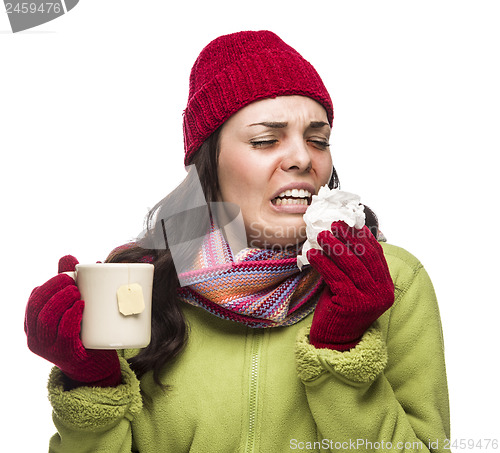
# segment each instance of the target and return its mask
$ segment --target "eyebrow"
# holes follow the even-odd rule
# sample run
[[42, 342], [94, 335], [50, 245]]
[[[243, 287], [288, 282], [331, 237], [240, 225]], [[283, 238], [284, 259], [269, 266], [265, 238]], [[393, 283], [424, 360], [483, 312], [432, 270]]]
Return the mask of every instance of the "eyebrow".
[[[287, 127], [288, 123], [289, 122], [270, 122], [264, 121], [266, 122], [253, 123], [249, 125], [248, 126], [248, 127], [255, 126], [264, 126], [270, 128], [283, 128]], [[329, 123], [328, 123], [321, 121], [312, 121], [309, 125], [310, 128], [321, 128], [325, 126], [329, 126]]]
[[254, 126], [263, 126], [271, 128], [282, 128], [287, 127], [288, 123], [286, 122], [269, 122], [265, 121], [267, 122], [253, 123], [247, 126], [249, 127]]
[[309, 127], [312, 128], [321, 128], [325, 126], [328, 126], [329, 128], [329, 123], [321, 121], [312, 121]]

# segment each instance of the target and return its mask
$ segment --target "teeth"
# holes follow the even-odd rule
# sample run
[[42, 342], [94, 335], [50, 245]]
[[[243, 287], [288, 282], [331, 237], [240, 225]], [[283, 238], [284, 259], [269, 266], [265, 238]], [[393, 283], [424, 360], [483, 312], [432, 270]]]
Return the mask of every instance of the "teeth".
[[312, 195], [309, 191], [302, 189], [290, 189], [292, 190], [287, 190], [283, 192], [281, 192], [278, 196], [282, 198], [286, 196], [286, 197], [303, 198], [308, 198]]
[[302, 205], [307, 206], [309, 198], [311, 197], [311, 193], [307, 190], [303, 189], [290, 189], [280, 193], [272, 202], [277, 206], [290, 205]]
[[284, 198], [284, 199], [277, 198], [275, 204], [279, 206], [279, 205], [283, 206], [284, 205], [306, 205], [307, 207], [307, 199], [301, 199], [297, 198], [291, 199]]

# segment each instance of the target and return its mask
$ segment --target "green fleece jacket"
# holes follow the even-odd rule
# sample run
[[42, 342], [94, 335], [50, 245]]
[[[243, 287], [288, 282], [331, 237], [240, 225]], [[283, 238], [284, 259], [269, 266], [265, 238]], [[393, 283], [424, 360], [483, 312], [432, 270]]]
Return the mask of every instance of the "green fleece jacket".
[[449, 412], [443, 341], [439, 312], [433, 287], [427, 273], [418, 260], [403, 249], [387, 244], [382, 244], [395, 286], [395, 304], [365, 334], [357, 347], [345, 352], [314, 348], [308, 341], [308, 332], [312, 319], [312, 314], [293, 326], [264, 329], [253, 329], [234, 322], [220, 319], [200, 308], [187, 305], [183, 309], [191, 331], [184, 352], [164, 369], [162, 380], [173, 388], [164, 392], [154, 384], [151, 373], [138, 380], [126, 360], [138, 351], [123, 351], [122, 364], [123, 384], [115, 388], [97, 388], [83, 387], [64, 392], [62, 375], [57, 368], [53, 369], [49, 382], [49, 397], [53, 407], [53, 419], [58, 431], [50, 441], [50, 452], [138, 452], [142, 453], [185, 452], [245, 453], [298, 451], [303, 452], [353, 451], [406, 452], [448, 451], [445, 440], [449, 437]]

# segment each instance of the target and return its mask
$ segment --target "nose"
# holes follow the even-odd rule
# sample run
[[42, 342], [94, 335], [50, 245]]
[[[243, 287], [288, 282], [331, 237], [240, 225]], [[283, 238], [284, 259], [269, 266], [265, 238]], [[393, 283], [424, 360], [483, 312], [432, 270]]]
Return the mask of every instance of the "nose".
[[287, 171], [309, 172], [312, 167], [312, 160], [310, 152], [304, 139], [302, 137], [293, 140], [287, 146], [282, 160], [281, 165], [283, 171]]

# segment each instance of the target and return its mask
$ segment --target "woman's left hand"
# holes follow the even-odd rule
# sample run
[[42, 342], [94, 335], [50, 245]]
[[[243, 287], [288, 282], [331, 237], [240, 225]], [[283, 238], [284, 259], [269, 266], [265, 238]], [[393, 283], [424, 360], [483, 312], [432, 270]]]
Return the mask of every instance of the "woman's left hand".
[[355, 346], [372, 323], [394, 303], [394, 285], [381, 246], [366, 226], [359, 230], [349, 226], [344, 222], [334, 222], [331, 227], [331, 232], [324, 231], [319, 234], [317, 240], [323, 250], [312, 249], [307, 252], [307, 257], [312, 266], [320, 273], [327, 285], [320, 297], [314, 315], [310, 331], [309, 342], [318, 348], [327, 348], [343, 351]]

